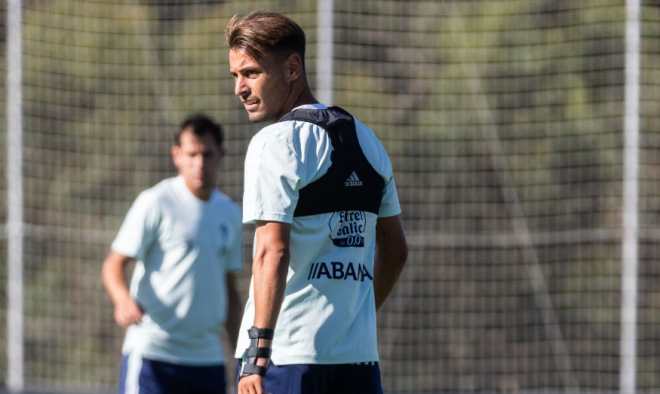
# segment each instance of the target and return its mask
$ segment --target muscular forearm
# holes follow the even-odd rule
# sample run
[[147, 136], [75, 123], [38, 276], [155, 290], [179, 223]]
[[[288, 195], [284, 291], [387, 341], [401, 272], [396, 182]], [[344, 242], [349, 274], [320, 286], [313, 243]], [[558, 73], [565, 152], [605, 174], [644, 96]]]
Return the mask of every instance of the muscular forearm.
[[393, 289], [398, 280], [407, 259], [408, 250], [404, 232], [401, 222], [398, 216], [384, 218], [379, 218], [376, 227], [376, 245], [374, 271], [374, 292], [376, 307], [378, 310], [385, 301]]
[[284, 296], [286, 277], [286, 270], [282, 268], [288, 267], [288, 262], [284, 263], [280, 258], [265, 256], [264, 260], [254, 264], [259, 265], [254, 276], [255, 312], [254, 327], [274, 329], [277, 321]]
[[290, 226], [286, 224], [273, 222], [267, 222], [258, 224], [257, 231], [257, 246], [253, 263], [253, 284], [255, 307], [255, 316], [254, 327], [275, 329], [285, 291], [287, 274], [289, 265], [289, 236]]
[[386, 257], [382, 257], [376, 261], [374, 272], [374, 292], [376, 307], [376, 309], [379, 309], [388, 297], [393, 289], [403, 269], [403, 264], [398, 261]]
[[[289, 263], [289, 245], [290, 225], [276, 222], [258, 222], [256, 232], [256, 245], [252, 271], [253, 275], [253, 284], [255, 311], [253, 326], [262, 329], [274, 330], [277, 322], [284, 296]], [[251, 375], [242, 377], [238, 384], [238, 393], [263, 393], [263, 374], [253, 371]], [[270, 362], [268, 357], [257, 357], [253, 360], [248, 362], [263, 370], [268, 368]], [[257, 336], [256, 343], [251, 344], [251, 347], [268, 348], [272, 347], [272, 339]]]

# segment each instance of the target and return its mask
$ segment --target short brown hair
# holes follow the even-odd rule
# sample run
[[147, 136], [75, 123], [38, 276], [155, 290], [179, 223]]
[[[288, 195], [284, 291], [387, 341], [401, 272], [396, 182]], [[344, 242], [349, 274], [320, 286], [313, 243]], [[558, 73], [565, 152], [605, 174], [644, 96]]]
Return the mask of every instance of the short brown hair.
[[274, 55], [277, 60], [283, 60], [293, 53], [299, 54], [304, 66], [304, 62], [306, 41], [304, 32], [298, 24], [289, 18], [280, 14], [255, 11], [248, 15], [240, 18], [236, 15], [231, 19], [225, 31], [225, 42], [227, 47], [232, 50], [242, 50], [251, 58], [260, 63], [267, 55]]
[[201, 113], [196, 113], [190, 115], [183, 120], [174, 134], [174, 142], [176, 146], [181, 146], [181, 134], [185, 131], [189, 129], [193, 132], [193, 134], [199, 137], [210, 134], [218, 147], [223, 147], [223, 133], [222, 126], [209, 116]]

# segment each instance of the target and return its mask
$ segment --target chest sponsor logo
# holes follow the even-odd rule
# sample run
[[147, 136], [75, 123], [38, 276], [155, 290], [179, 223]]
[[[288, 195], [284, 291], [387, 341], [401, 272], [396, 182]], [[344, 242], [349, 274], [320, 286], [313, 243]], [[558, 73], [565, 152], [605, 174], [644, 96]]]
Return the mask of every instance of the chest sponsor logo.
[[366, 214], [362, 211], [340, 211], [333, 214], [329, 222], [330, 232], [330, 237], [334, 245], [340, 247], [364, 247], [364, 234], [366, 227]]
[[366, 280], [373, 280], [373, 277], [365, 265], [361, 264], [337, 262], [320, 262], [318, 263], [313, 263], [310, 267], [307, 279], [310, 280], [319, 279], [342, 280], [350, 280], [363, 282]]

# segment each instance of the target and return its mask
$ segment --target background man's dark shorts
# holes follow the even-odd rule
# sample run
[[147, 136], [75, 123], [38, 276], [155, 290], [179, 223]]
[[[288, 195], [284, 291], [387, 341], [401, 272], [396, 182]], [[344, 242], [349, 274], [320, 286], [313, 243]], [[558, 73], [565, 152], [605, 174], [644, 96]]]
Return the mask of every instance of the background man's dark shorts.
[[[123, 356], [121, 366], [119, 387], [118, 394], [136, 394], [139, 386], [139, 394], [226, 394], [226, 388], [225, 369], [223, 365], [205, 366], [191, 366], [179, 365], [141, 358], [141, 366], [134, 371], [129, 371], [129, 356]], [[134, 374], [139, 372], [138, 376], [128, 377], [128, 374]]]

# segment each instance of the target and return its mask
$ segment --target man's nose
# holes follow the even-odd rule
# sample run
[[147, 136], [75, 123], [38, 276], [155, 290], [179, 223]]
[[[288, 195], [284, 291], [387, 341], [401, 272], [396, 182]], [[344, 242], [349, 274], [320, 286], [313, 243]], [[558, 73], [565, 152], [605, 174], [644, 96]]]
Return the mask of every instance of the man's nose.
[[205, 160], [203, 155], [198, 155], [194, 156], [193, 162], [196, 167], [203, 167], [205, 163]]
[[235, 89], [234, 94], [239, 97], [243, 95], [247, 90], [247, 86], [245, 84], [245, 80], [244, 78], [240, 76], [236, 78], [235, 83]]

